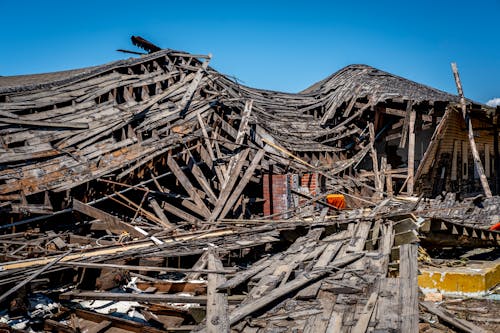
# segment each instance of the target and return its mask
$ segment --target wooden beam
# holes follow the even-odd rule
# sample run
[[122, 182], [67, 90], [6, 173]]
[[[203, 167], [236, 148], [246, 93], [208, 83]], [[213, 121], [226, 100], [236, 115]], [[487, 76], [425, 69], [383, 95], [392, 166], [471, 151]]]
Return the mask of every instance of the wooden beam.
[[256, 154], [252, 161], [250, 165], [246, 170], [243, 176], [238, 183], [238, 184], [225, 204], [220, 216], [214, 218], [225, 218], [230, 209], [232, 209], [237, 200], [253, 175], [256, 168], [259, 164], [265, 153], [264, 149], [260, 149]]
[[76, 199], [73, 199], [73, 209], [91, 217], [95, 218], [108, 225], [110, 231], [114, 231], [114, 233], [120, 234], [123, 230], [136, 237], [144, 238], [144, 235], [138, 231], [131, 225], [122, 221], [118, 218], [108, 213], [84, 203]]
[[[227, 294], [222, 293], [217, 291], [217, 286], [227, 281], [223, 275], [214, 273], [208, 273], [207, 294], [207, 302], [206, 325], [206, 332], [215, 333], [225, 333], [230, 331], [230, 328], [228, 314], [228, 303]], [[219, 258], [215, 253], [214, 249], [210, 248], [208, 252], [208, 270], [223, 270], [223, 265]]]
[[227, 200], [236, 182], [239, 177], [240, 172], [244, 164], [249, 153], [249, 147], [241, 153], [233, 171], [232, 172], [229, 180], [226, 185], [222, 189], [220, 193], [216, 204], [212, 211], [212, 213], [209, 220], [212, 222], [218, 217], [224, 207]]
[[417, 258], [418, 252], [418, 244], [404, 244], [400, 246], [400, 294], [402, 307], [401, 320], [402, 324], [401, 329], [402, 332], [414, 333], [418, 333], [419, 329], [418, 288], [417, 276], [418, 272]]
[[[144, 303], [157, 302], [174, 303], [197, 304], [207, 305], [207, 296], [182, 296], [170, 294], [150, 294], [144, 293], [138, 294], [126, 293], [104, 292], [82, 291], [76, 291], [76, 290], [60, 294], [58, 298], [65, 300], [77, 299], [100, 300], [127, 301], [146, 302]], [[239, 303], [245, 296], [234, 295], [236, 296], [228, 296], [228, 302], [233, 303]]]
[[191, 171], [191, 172], [198, 182], [207, 195], [210, 202], [215, 205], [217, 198], [211, 187], [209, 182], [206, 178], [198, 164], [191, 153], [188, 149], [187, 152], [189, 158], [188, 163], [188, 167]]
[[53, 260], [48, 263], [43, 267], [37, 271], [30, 275], [30, 276], [14, 287], [8, 290], [1, 295], [0, 296], [0, 303], [2, 303], [7, 297], [16, 292], [47, 270], [57, 263], [71, 252], [71, 250], [69, 250], [62, 254], [57, 257]]
[[181, 209], [177, 208], [177, 207], [169, 203], [165, 202], [162, 203], [162, 208], [168, 212], [180, 218], [185, 221], [189, 222], [195, 225], [199, 225], [202, 221], [199, 219]]
[[473, 155], [474, 162], [486, 197], [493, 197], [484, 170], [475, 142], [471, 119], [470, 115], [467, 111], [466, 103], [456, 63], [451, 63], [452, 69], [455, 79], [455, 81], [460, 99], [460, 103], [462, 110], [462, 114], [466, 123], [466, 127], [468, 128], [468, 137], [470, 145]]
[[179, 181], [191, 198], [196, 204], [199, 209], [198, 213], [206, 218], [210, 217], [210, 212], [201, 198], [197, 192], [197, 190], [191, 183], [187, 177], [179, 166], [175, 161], [169, 153], [167, 160], [167, 164], [172, 172], [176, 176]]
[[452, 315], [445, 310], [440, 308], [432, 302], [425, 301], [420, 303], [427, 311], [437, 316], [441, 320], [450, 325], [464, 332], [469, 333], [485, 333], [486, 331], [471, 322], [464, 319], [457, 318]]
[[41, 127], [63, 128], [72, 129], [88, 129], [89, 127], [88, 123], [83, 123], [61, 122], [63, 123], [52, 121], [45, 121], [27, 120], [7, 118], [0, 118], [0, 123], [18, 125]]
[[[249, 315], [250, 315], [287, 294], [295, 291], [309, 284], [314, 282], [325, 275], [329, 274], [330, 269], [324, 269], [324, 270], [308, 272], [300, 275], [293, 280], [273, 290], [264, 296], [263, 296], [237, 308], [230, 313], [230, 323], [233, 325]], [[333, 261], [329, 267], [334, 267], [338, 269], [350, 264], [363, 256], [363, 254], [356, 253], [352, 253]]]
[[151, 266], [141, 266], [127, 265], [115, 264], [97, 263], [79, 262], [67, 261], [65, 262], [61, 262], [60, 265], [74, 267], [92, 268], [101, 269], [118, 269], [130, 271], [141, 271], [164, 272], [178, 272], [187, 273], [191, 272], [196, 273], [201, 273], [230, 274], [235, 273], [235, 269], [216, 269], [210, 270], [210, 269], [184, 268], [161, 267]]
[[149, 203], [151, 207], [162, 223], [160, 224], [163, 226], [167, 228], [168, 229], [172, 229], [177, 227], [176, 225], [171, 223], [165, 215], [163, 210], [158, 203], [154, 198], [149, 198]]
[[402, 129], [402, 133], [400, 141], [399, 146], [401, 149], [405, 147], [409, 129], [410, 114], [412, 110], [413, 105], [412, 101], [407, 101], [406, 111]]
[[375, 140], [375, 135], [374, 130], [373, 123], [369, 123], [370, 146], [370, 153], [372, 160], [374, 176], [375, 189], [379, 198], [382, 197], [383, 193], [383, 184], [381, 184], [380, 179], [378, 164], [377, 152], [374, 146]]
[[181, 112], [181, 115], [184, 115], [189, 107], [189, 104], [202, 78], [208, 67], [208, 65], [211, 59], [211, 55], [210, 53], [204, 62], [203, 62], [201, 67], [198, 70], [194, 77], [183, 96], [179, 104], [179, 108]]
[[415, 131], [414, 131], [416, 116], [416, 111], [411, 108], [410, 113], [408, 127], [408, 174], [407, 191], [409, 196], [413, 195], [414, 187], [414, 182], [415, 160]]

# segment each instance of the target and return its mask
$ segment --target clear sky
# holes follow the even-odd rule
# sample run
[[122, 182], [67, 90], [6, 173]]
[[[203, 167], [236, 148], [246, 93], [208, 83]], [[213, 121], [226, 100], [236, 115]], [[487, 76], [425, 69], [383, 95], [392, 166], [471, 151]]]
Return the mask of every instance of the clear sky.
[[1, 34], [0, 75], [11, 75], [48, 72], [96, 65], [131, 56], [114, 51], [121, 48], [139, 51], [130, 43], [130, 35], [140, 35], [161, 47], [182, 50], [199, 54], [213, 53], [211, 65], [217, 70], [236, 77], [245, 84], [254, 87], [292, 92], [297, 92], [349, 64], [362, 63], [456, 94], [450, 61], [457, 61], [466, 96], [482, 103], [500, 96], [500, 0], [452, 1], [429, 0], [412, 1], [259, 1], [142, 1], [138, 0], [100, 1], [56, 1], [0, 0], [0, 28]]

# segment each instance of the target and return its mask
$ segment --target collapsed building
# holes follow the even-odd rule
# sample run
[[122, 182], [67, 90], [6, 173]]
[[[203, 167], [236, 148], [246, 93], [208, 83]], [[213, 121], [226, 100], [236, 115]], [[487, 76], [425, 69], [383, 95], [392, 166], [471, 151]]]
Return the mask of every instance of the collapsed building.
[[[86, 325], [101, 332], [115, 326], [129, 331], [162, 330], [254, 331], [276, 329], [306, 331], [415, 331], [420, 326], [417, 275], [417, 242], [421, 239], [435, 245], [443, 241], [437, 234], [446, 234], [448, 244], [460, 244], [468, 248], [498, 246], [500, 235], [489, 227], [500, 220], [500, 202], [486, 192], [486, 198], [473, 197], [485, 189], [481, 175], [496, 196], [500, 191], [500, 163], [498, 143], [499, 110], [434, 89], [365, 65], [351, 65], [297, 94], [249, 88], [209, 67], [211, 55], [197, 55], [157, 47], [139, 38], [134, 39], [148, 54], [95, 67], [52, 73], [0, 78], [0, 220], [2, 253], [3, 302], [16, 312], [27, 300], [9, 289], [23, 279], [21, 290], [30, 284], [30, 274], [60, 277], [52, 287], [72, 281], [78, 288], [59, 293], [59, 300], [93, 299], [150, 304], [141, 308], [141, 324], [78, 308], [63, 308], [56, 317], [76, 316], [81, 323], [44, 319], [44, 330], [75, 332]], [[427, 302], [420, 305], [454, 328], [476, 330], [475, 324], [457, 319]], [[141, 293], [122, 294], [108, 290], [131, 283], [131, 275]], [[187, 308], [176, 308], [165, 303], [201, 304], [202, 316]], [[325, 201], [327, 195], [340, 195], [347, 209]], [[184, 274], [178, 282], [158, 277], [168, 273]], [[192, 296], [177, 296], [173, 292], [197, 290]], [[471, 125], [475, 135], [473, 147], [467, 134]], [[445, 192], [460, 193], [447, 202]], [[37, 281], [42, 289], [51, 283]]]

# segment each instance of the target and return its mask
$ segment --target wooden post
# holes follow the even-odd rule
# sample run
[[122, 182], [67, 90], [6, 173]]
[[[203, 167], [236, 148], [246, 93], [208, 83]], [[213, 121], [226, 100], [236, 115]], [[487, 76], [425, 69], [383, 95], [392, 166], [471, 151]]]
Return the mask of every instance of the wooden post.
[[387, 196], [389, 197], [393, 197], [393, 186], [392, 175], [391, 171], [392, 167], [391, 164], [388, 164], [387, 166], [386, 185]]
[[493, 125], [494, 126], [493, 133], [494, 138], [493, 136], [494, 142], [493, 140], [494, 150], [494, 162], [496, 185], [496, 195], [499, 195], [500, 191], [500, 160], [499, 143], [498, 136], [499, 138], [498, 123], [498, 119], [500, 116], [500, 106], [497, 106], [497, 107], [494, 118]]
[[[217, 286], [227, 281], [226, 280], [223, 274], [210, 273], [208, 274], [207, 293], [207, 303], [206, 326], [205, 332], [212, 333], [224, 333], [230, 331], [228, 312], [228, 300], [226, 294], [217, 291]], [[223, 266], [218, 256], [214, 253], [214, 249], [210, 248], [208, 254], [208, 270], [223, 270]]]
[[401, 332], [418, 333], [419, 329], [418, 294], [418, 284], [417, 280], [418, 270], [417, 258], [418, 252], [418, 244], [405, 244], [400, 246], [400, 294], [402, 307], [401, 320], [402, 321]]
[[471, 148], [476, 169], [479, 175], [482, 186], [485, 193], [486, 197], [492, 197], [491, 191], [489, 187], [488, 180], [485, 174], [477, 149], [474, 137], [470, 115], [467, 114], [466, 103], [463, 92], [458, 71], [456, 63], [452, 63], [451, 65], [455, 80], [459, 96], [460, 96], [460, 102], [462, 110], [462, 114], [466, 123], [466, 127], [468, 128], [468, 137]]
[[383, 186], [380, 181], [380, 178], [378, 165], [378, 161], [376, 149], [374, 148], [375, 138], [374, 128], [372, 123], [369, 123], [370, 144], [370, 148], [371, 152], [370, 153], [372, 160], [374, 176], [375, 186], [376, 191], [379, 198], [383, 195]]
[[415, 143], [415, 131], [414, 131], [416, 115], [416, 111], [412, 109], [410, 112], [410, 116], [408, 128], [408, 178], [407, 189], [408, 195], [413, 195], [414, 185], [414, 175], [415, 165], [414, 161]]

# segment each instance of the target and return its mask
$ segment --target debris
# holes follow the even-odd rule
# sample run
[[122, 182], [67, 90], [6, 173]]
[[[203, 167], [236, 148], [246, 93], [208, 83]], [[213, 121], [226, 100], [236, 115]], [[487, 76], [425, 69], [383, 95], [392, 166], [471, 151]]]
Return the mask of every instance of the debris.
[[[496, 196], [489, 195], [483, 180], [498, 183], [498, 110], [362, 65], [349, 66], [295, 95], [246, 87], [208, 66], [212, 55], [197, 55], [161, 48], [135, 35], [133, 43], [147, 52], [140, 57], [80, 70], [19, 77], [0, 77], [0, 293], [0, 325], [7, 324], [10, 330], [111, 332], [117, 330], [135, 332], [187, 331], [408, 332], [454, 329], [479, 332], [499, 323], [486, 315], [490, 305], [463, 306], [464, 299], [453, 304], [440, 293], [426, 294], [424, 302], [419, 302], [418, 269], [463, 265], [481, 255], [496, 261], [500, 234], [494, 225], [500, 220], [499, 188], [491, 187]], [[473, 166], [482, 165], [485, 171], [476, 179]], [[471, 142], [472, 128], [482, 134]], [[488, 302], [498, 302], [492, 290]], [[466, 320], [454, 313], [466, 313]], [[469, 137], [460, 129], [468, 127]]]

